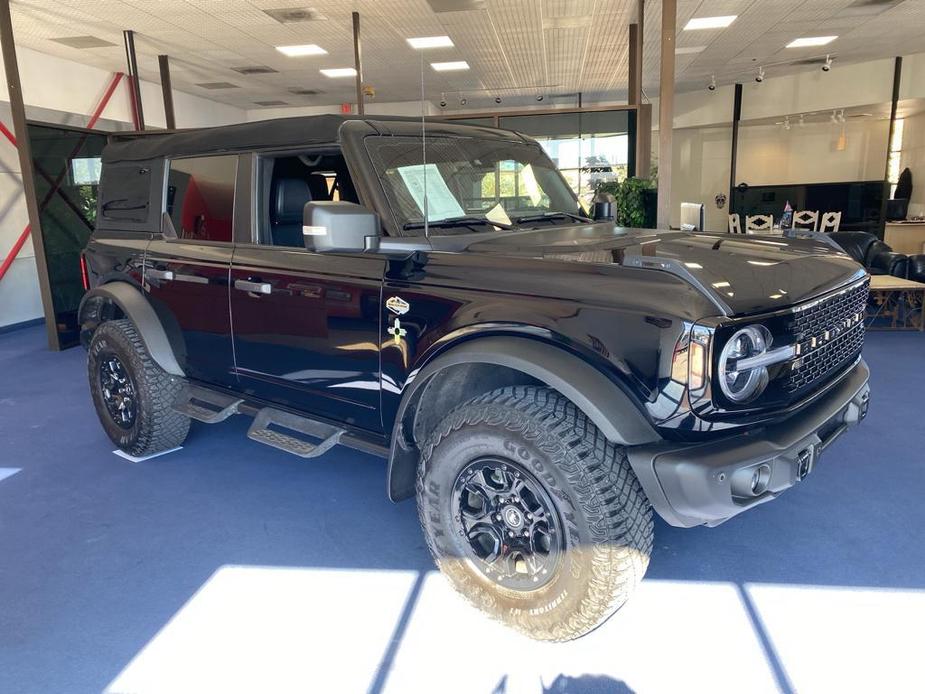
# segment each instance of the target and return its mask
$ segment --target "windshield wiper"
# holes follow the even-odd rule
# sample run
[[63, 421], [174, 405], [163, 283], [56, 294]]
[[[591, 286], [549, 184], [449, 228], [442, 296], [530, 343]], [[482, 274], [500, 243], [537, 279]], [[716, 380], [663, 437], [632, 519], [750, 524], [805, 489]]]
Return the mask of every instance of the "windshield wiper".
[[[500, 222], [493, 221], [484, 217], [473, 217], [457, 217], [431, 221], [427, 222], [428, 227], [448, 228], [457, 227], [483, 225], [488, 224], [502, 229], [509, 230], [513, 229], [513, 225]], [[403, 230], [423, 229], [425, 225], [424, 221], [416, 222], [408, 222], [403, 225]]]
[[558, 211], [552, 211], [545, 213], [521, 216], [514, 219], [515, 223], [520, 224], [528, 222], [545, 221], [543, 220], [559, 217], [565, 217], [579, 222], [588, 223], [593, 221], [592, 219], [579, 215], [571, 213]]

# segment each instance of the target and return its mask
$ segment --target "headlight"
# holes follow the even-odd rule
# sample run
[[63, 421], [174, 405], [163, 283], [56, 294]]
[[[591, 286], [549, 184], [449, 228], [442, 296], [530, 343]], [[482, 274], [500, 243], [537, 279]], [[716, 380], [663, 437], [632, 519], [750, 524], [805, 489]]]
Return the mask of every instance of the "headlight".
[[761, 394], [768, 382], [767, 365], [757, 358], [767, 353], [771, 342], [771, 336], [767, 329], [759, 325], [752, 325], [739, 330], [728, 340], [721, 353], [718, 365], [718, 379], [722, 391], [729, 400], [736, 403], [745, 403]]

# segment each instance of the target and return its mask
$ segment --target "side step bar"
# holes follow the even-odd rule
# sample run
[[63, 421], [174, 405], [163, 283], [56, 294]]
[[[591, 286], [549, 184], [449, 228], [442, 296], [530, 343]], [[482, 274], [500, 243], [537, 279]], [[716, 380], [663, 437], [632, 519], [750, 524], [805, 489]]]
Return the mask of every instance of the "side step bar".
[[[314, 458], [322, 455], [340, 442], [341, 437], [347, 432], [334, 426], [302, 417], [277, 409], [266, 407], [258, 411], [248, 431], [248, 437], [253, 440], [282, 450], [304, 458]], [[321, 439], [320, 443], [313, 443], [303, 438], [284, 433], [278, 429], [285, 429], [317, 439]], [[278, 428], [270, 429], [271, 425]]]
[[237, 413], [239, 407], [244, 401], [222, 393], [193, 385], [186, 385], [173, 405], [174, 410], [196, 420], [209, 424], [218, 423]]

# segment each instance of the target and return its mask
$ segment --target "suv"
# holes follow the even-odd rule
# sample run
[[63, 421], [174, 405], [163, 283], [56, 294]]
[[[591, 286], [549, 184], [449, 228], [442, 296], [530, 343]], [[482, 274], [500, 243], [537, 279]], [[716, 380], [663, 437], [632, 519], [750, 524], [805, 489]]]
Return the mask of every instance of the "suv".
[[315, 116], [178, 132], [114, 135], [104, 152], [96, 229], [82, 257], [87, 290], [79, 315], [92, 395], [103, 428], [121, 450], [142, 458], [182, 444], [192, 419], [212, 424], [238, 413], [253, 417], [248, 437], [307, 459], [340, 444], [385, 457], [390, 499], [415, 498], [429, 550], [455, 587], [482, 610], [537, 639], [568, 640], [593, 630], [624, 603], [646, 571], [653, 540], [653, 510], [672, 526], [714, 526], [779, 495], [811, 473], [821, 452], [867, 413], [869, 370], [861, 357], [868, 278], [863, 268], [817, 235], [807, 239], [627, 229], [586, 217], [573, 192], [538, 143], [513, 131], [407, 119]]

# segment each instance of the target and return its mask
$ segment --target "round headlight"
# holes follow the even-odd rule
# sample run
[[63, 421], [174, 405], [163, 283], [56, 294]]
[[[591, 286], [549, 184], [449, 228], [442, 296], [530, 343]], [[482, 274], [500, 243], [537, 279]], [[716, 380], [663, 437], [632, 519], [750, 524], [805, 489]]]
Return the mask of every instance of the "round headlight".
[[752, 368], [741, 368], [740, 361], [761, 355], [768, 350], [771, 340], [769, 332], [762, 326], [755, 325], [743, 328], [733, 334], [721, 352], [718, 367], [718, 374], [721, 390], [728, 399], [736, 403], [744, 403], [758, 396], [766, 387], [768, 380], [767, 368], [763, 366]]

